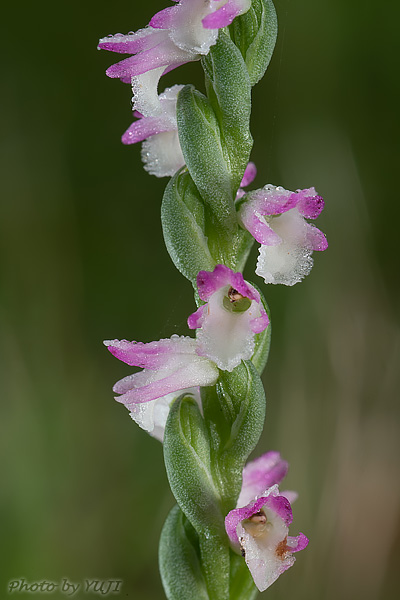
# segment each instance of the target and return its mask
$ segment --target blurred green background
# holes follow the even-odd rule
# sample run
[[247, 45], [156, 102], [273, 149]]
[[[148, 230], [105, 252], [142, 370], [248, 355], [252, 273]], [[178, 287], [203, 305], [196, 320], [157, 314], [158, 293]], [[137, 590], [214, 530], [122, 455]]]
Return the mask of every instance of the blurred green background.
[[[103, 338], [124, 338], [148, 341], [176, 333], [187, 334], [186, 317], [194, 308], [190, 284], [176, 272], [163, 245], [159, 213], [165, 180], [158, 180], [142, 170], [139, 146], [123, 147], [119, 138], [131, 121], [129, 87], [103, 75], [116, 56], [95, 50], [99, 36], [142, 28], [156, 11], [170, 4], [167, 0], [42, 2], [20, 2], [3, 7], [3, 46], [1, 131], [2, 205], [0, 224], [1, 264], [0, 320], [1, 422], [1, 518], [0, 597], [7, 597], [7, 582], [16, 579], [82, 582], [86, 578], [124, 580], [121, 597], [158, 600], [164, 597], [158, 574], [157, 551], [160, 529], [173, 502], [164, 471], [161, 445], [134, 425], [124, 407], [114, 402], [111, 386], [131, 370], [111, 357], [102, 345]], [[399, 444], [398, 365], [400, 342], [397, 308], [399, 295], [398, 244], [398, 83], [397, 79], [399, 3], [358, 0], [276, 0], [280, 28], [278, 44], [267, 76], [254, 88], [252, 129], [255, 143], [252, 157], [258, 165], [257, 188], [269, 182], [291, 189], [315, 186], [327, 202], [318, 224], [327, 234], [331, 247], [317, 257], [310, 277], [293, 288], [266, 286], [254, 274], [254, 252], [246, 276], [261, 285], [272, 312], [273, 331], [271, 356], [264, 377], [268, 404], [267, 423], [257, 453], [277, 448], [292, 465], [285, 487], [299, 491], [292, 534], [303, 531], [311, 538], [310, 547], [298, 557], [297, 564], [263, 595], [273, 600], [283, 600], [295, 594], [298, 600], [377, 600], [397, 597], [396, 565], [399, 559]], [[163, 84], [202, 82], [200, 64], [194, 63], [168, 74]]]

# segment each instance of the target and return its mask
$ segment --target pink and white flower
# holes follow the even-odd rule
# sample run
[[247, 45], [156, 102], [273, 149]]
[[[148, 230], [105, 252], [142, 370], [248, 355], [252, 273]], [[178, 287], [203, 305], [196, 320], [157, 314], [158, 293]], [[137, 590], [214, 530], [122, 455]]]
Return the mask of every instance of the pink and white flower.
[[261, 245], [259, 251], [256, 273], [262, 277], [266, 283], [280, 283], [291, 286], [300, 281], [309, 273], [313, 265], [312, 252], [325, 250], [328, 245], [325, 235], [318, 229], [304, 219], [316, 219], [324, 208], [324, 202], [321, 196], [317, 195], [315, 188], [311, 188], [292, 192], [280, 187], [267, 185], [262, 189], [249, 193], [239, 210], [239, 216], [243, 225]]
[[189, 329], [197, 329], [198, 354], [212, 360], [222, 370], [232, 371], [243, 360], [249, 360], [254, 353], [255, 343], [254, 336], [264, 330], [270, 323], [258, 292], [255, 288], [244, 280], [241, 273], [236, 273], [226, 266], [219, 263], [212, 272], [200, 271], [197, 277], [197, 285], [200, 299], [207, 302], [188, 318]]
[[242, 14], [250, 8], [251, 0], [179, 0], [176, 4], [161, 11], [154, 16], [146, 28], [126, 34], [116, 34], [103, 38], [99, 41], [98, 48], [124, 54], [130, 54], [131, 56], [111, 66], [106, 72], [109, 77], [118, 78], [125, 82], [132, 84], [134, 108], [145, 116], [155, 115], [159, 107], [157, 89], [159, 80], [162, 75], [183, 64], [200, 59], [201, 55], [206, 55], [216, 42], [219, 29], [230, 24], [237, 15]]
[[216, 43], [219, 29], [230, 25], [235, 17], [246, 12], [250, 8], [251, 0], [180, 0], [175, 6], [164, 9], [154, 16], [149, 25], [155, 28], [167, 29], [171, 40], [181, 49], [190, 52], [194, 51], [204, 55], [208, 53], [211, 46]]
[[112, 390], [120, 395], [114, 399], [125, 405], [131, 412], [136, 405], [160, 399], [170, 394], [180, 394], [194, 387], [215, 385], [220, 371], [213, 362], [197, 353], [197, 341], [189, 337], [173, 335], [171, 338], [147, 343], [123, 340], [110, 340], [103, 342], [115, 357], [129, 365], [143, 368], [143, 370], [128, 376], [117, 382]]
[[295, 560], [292, 554], [305, 548], [308, 544], [308, 538], [302, 533], [294, 537], [288, 535], [290, 525], [293, 519], [291, 504], [298, 495], [293, 492], [279, 492], [278, 485], [286, 474], [288, 466], [286, 462], [282, 460], [278, 452], [269, 452], [247, 464], [243, 471], [243, 484], [237, 507], [228, 514], [225, 520], [226, 531], [234, 548], [242, 553], [256, 585], [261, 592], [267, 589], [280, 575], [294, 564]]
[[142, 158], [145, 170], [158, 177], [173, 176], [185, 163], [179, 140], [176, 113], [177, 96], [183, 85], [176, 85], [170, 88], [166, 88], [164, 92], [158, 96], [161, 112], [153, 116], [144, 116], [137, 112], [133, 113], [137, 118], [122, 136], [122, 143], [127, 144], [142, 142]]

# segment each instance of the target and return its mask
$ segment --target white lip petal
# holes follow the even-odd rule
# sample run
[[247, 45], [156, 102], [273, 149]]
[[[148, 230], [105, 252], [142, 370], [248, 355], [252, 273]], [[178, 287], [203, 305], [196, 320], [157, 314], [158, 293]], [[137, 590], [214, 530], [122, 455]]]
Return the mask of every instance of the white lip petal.
[[162, 110], [157, 90], [159, 81], [166, 67], [162, 66], [148, 71], [138, 76], [132, 77], [132, 90], [133, 94], [132, 105], [132, 109], [136, 110], [144, 116], [152, 116], [161, 114]]
[[145, 170], [158, 177], [173, 176], [185, 163], [181, 148], [177, 131], [166, 131], [150, 137], [142, 143], [142, 150], [141, 155]]
[[314, 261], [311, 257], [312, 251], [307, 240], [308, 224], [296, 208], [294, 208], [272, 219], [270, 226], [273, 230], [282, 239], [281, 243], [275, 246], [270, 246], [262, 245], [259, 250], [259, 255], [257, 263], [256, 273], [262, 277], [266, 283], [281, 284], [291, 286], [300, 281], [310, 272]]
[[313, 260], [311, 256], [312, 251], [306, 248], [283, 243], [277, 246], [261, 246], [259, 250], [259, 255], [257, 263], [256, 274], [262, 277], [266, 283], [281, 284], [291, 286], [301, 281], [304, 277], [310, 273], [313, 265]]
[[141, 428], [149, 433], [153, 437], [163, 442], [165, 427], [171, 405], [177, 397], [185, 393], [193, 396], [200, 406], [200, 399], [199, 388], [189, 388], [175, 393], [168, 394], [155, 400], [149, 402], [131, 406], [130, 409], [130, 416]]
[[207, 307], [204, 312], [204, 319], [201, 327], [197, 332], [197, 337], [199, 344], [199, 352], [215, 362], [220, 369], [231, 371], [243, 360], [251, 359], [255, 347], [254, 336], [251, 326], [251, 321], [261, 315], [261, 311], [257, 302], [253, 300], [249, 309], [242, 313], [232, 313], [223, 307], [223, 298], [227, 294], [229, 286], [221, 288], [210, 297]]

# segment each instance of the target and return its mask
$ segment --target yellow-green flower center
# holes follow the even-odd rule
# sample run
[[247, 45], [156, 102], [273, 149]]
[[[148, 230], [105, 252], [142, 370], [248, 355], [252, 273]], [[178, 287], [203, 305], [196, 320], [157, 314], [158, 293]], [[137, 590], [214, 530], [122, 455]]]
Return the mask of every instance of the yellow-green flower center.
[[244, 296], [231, 286], [228, 291], [227, 295], [223, 299], [223, 304], [224, 308], [231, 312], [236, 313], [242, 313], [246, 311], [250, 308], [251, 304], [251, 300]]

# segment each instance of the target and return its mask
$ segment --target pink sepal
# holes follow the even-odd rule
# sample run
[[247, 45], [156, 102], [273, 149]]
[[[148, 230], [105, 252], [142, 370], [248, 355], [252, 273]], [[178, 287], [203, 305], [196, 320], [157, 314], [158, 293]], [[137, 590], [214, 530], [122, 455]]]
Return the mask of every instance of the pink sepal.
[[196, 329], [200, 328], [203, 321], [203, 314], [206, 307], [205, 305], [199, 307], [196, 311], [189, 316], [187, 322], [190, 329]]
[[328, 247], [328, 243], [326, 237], [323, 232], [322, 232], [316, 227], [308, 223], [306, 236], [307, 242], [309, 248], [315, 251], [325, 251]]
[[140, 74], [136, 71], [140, 71], [142, 73], [146, 71], [146, 68], [143, 70], [140, 69], [140, 62], [138, 56], [140, 57], [140, 55], [134, 55], [110, 66], [106, 71], [106, 75], [111, 78], [118, 78], [125, 82], [128, 82], [132, 76]]
[[315, 219], [319, 216], [322, 211], [324, 207], [324, 201], [322, 197], [317, 194], [315, 189], [316, 188], [312, 187], [307, 189], [301, 190], [297, 190], [297, 207], [300, 213], [306, 218], [311, 219]]
[[247, 463], [243, 470], [243, 478], [241, 491], [237, 505], [239, 506], [245, 506], [251, 499], [261, 495], [265, 490], [282, 481], [286, 475], [288, 470], [288, 462], [282, 459], [280, 453], [276, 451], [269, 451], [256, 459]]
[[247, 165], [240, 186], [241, 188], [245, 187], [252, 183], [255, 178], [257, 173], [257, 169], [255, 163], [250, 161]]
[[129, 145], [142, 141], [153, 135], [155, 135], [167, 131], [172, 131], [176, 129], [173, 123], [165, 121], [167, 120], [161, 116], [162, 117], [152, 117], [142, 118], [132, 123], [122, 136], [122, 143]]
[[107, 340], [103, 342], [113, 356], [131, 366], [153, 369], [159, 368], [165, 362], [165, 356], [172, 352], [176, 354], [181, 354], [188, 353], [190, 344], [195, 341], [187, 337], [168, 338], [146, 343], [124, 340]]
[[[190, 371], [193, 367], [185, 362], [160, 379], [154, 371], [143, 371], [127, 377], [117, 382], [113, 388], [114, 392], [122, 395], [115, 397], [115, 400], [123, 404], [129, 409], [134, 405], [154, 400], [169, 394], [195, 386], [198, 382], [201, 386], [211, 385], [216, 382], [217, 377], [201, 377], [201, 373], [197, 374], [195, 378], [191, 376]], [[193, 359], [200, 365], [201, 358], [198, 357]]]
[[223, 6], [205, 17], [202, 21], [203, 27], [209, 29], [218, 29], [230, 25], [236, 16], [243, 14], [250, 8], [251, 0], [228, 0]]
[[276, 513], [282, 520], [287, 527], [292, 523], [293, 519], [293, 515], [290, 503], [288, 499], [284, 496], [280, 495], [271, 495], [267, 497], [267, 501], [265, 505]]
[[269, 319], [267, 313], [265, 312], [261, 302], [260, 303], [260, 309], [262, 313], [261, 316], [258, 317], [254, 319], [250, 322], [250, 326], [252, 331], [254, 334], [258, 334], [265, 330], [268, 327], [269, 323]]
[[98, 49], [100, 49], [125, 54], [136, 54], [156, 45], [165, 37], [165, 33], [150, 29], [148, 27], [129, 34], [117, 34], [108, 36], [99, 40]]
[[288, 536], [287, 539], [287, 545], [289, 548], [291, 553], [292, 552], [298, 552], [304, 549], [308, 546], [309, 542], [309, 540], [304, 534], [300, 532], [298, 536]]
[[297, 205], [297, 194], [284, 189], [280, 187], [275, 187], [271, 185], [268, 185], [263, 188], [250, 193], [249, 202], [255, 211], [260, 213], [260, 215], [268, 216], [279, 215], [290, 210]]
[[241, 218], [243, 225], [260, 244], [271, 246], [277, 245], [281, 243], [281, 239], [279, 235], [273, 231], [273, 230], [267, 223], [261, 214], [254, 210], [250, 204], [245, 204], [241, 211]]
[[170, 65], [174, 63], [182, 63], [184, 59], [191, 60], [190, 54], [178, 49], [168, 38], [162, 40], [156, 45], [152, 47], [110, 66], [106, 71], [107, 75], [112, 78], [117, 78], [129, 76], [132, 77], [142, 74], [159, 67]]
[[177, 7], [169, 7], [160, 11], [153, 16], [149, 23], [149, 27], [150, 26], [157, 29], [168, 29], [172, 27], [174, 23], [174, 16], [176, 13]]
[[228, 0], [227, 4], [226, 4], [214, 12], [209, 14], [204, 18], [202, 20], [203, 27], [207, 29], [217, 29], [221, 28], [226, 27], [231, 24], [234, 19], [240, 12], [240, 8], [236, 7], [234, 2]]
[[165, 67], [165, 72], [182, 64], [195, 60], [199, 58], [197, 54], [183, 50], [177, 47], [168, 36], [168, 30], [153, 30], [158, 33], [154, 38], [155, 43], [150, 45], [142, 51], [135, 54], [109, 67], [106, 71], [107, 76], [124, 80], [128, 78], [140, 75], [159, 67]]
[[204, 271], [199, 271], [197, 278], [197, 285], [200, 298], [205, 301], [208, 301], [212, 294], [221, 288], [228, 285], [231, 286], [244, 296], [252, 300], [260, 301], [259, 293], [245, 281], [241, 273], [236, 273], [225, 265], [219, 263], [212, 272]]

